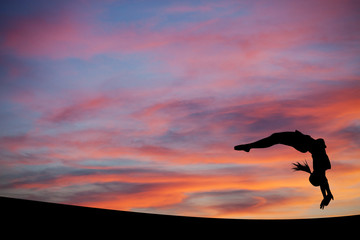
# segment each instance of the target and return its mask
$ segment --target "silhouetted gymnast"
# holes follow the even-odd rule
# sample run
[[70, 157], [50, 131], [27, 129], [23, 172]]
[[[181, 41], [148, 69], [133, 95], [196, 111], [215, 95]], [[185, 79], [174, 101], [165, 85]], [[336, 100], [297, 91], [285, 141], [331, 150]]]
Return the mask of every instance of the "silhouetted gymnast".
[[275, 133], [268, 137], [252, 143], [234, 146], [234, 150], [242, 150], [248, 152], [254, 148], [267, 148], [272, 146], [276, 144], [281, 144], [285, 145], [290, 146], [303, 153], [309, 152], [312, 154], [313, 162], [313, 171], [312, 173], [306, 161], [302, 164], [298, 162], [292, 164], [296, 167], [292, 168], [297, 171], [304, 171], [310, 173], [309, 182], [314, 186], [320, 186], [321, 191], [323, 196], [323, 199], [320, 205], [321, 210], [328, 205], [332, 198], [334, 199], [329, 187], [328, 181], [325, 175], [325, 171], [332, 168], [330, 162], [325, 150], [326, 146], [324, 140], [320, 138], [315, 140], [315, 139], [296, 130], [295, 132], [283, 132]]

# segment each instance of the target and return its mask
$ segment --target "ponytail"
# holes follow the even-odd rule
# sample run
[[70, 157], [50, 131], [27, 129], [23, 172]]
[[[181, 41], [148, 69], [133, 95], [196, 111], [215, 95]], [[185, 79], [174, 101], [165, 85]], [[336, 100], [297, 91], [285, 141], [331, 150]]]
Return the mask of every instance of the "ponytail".
[[299, 163], [300, 162], [294, 163], [292, 164], [296, 167], [291, 168], [294, 170], [297, 171], [304, 171], [309, 173], [310, 175], [311, 173], [311, 171], [309, 166], [307, 162], [306, 163], [306, 159], [303, 164]]

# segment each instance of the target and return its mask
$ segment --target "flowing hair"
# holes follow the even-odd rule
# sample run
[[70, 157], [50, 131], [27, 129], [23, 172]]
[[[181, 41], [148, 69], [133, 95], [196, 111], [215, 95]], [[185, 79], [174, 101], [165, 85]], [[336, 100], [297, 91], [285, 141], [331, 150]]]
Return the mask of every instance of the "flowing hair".
[[298, 163], [300, 162], [294, 163], [292, 164], [296, 167], [291, 168], [294, 170], [297, 171], [304, 171], [309, 173], [310, 175], [311, 173], [311, 171], [309, 166], [306, 160], [302, 163], [304, 164]]

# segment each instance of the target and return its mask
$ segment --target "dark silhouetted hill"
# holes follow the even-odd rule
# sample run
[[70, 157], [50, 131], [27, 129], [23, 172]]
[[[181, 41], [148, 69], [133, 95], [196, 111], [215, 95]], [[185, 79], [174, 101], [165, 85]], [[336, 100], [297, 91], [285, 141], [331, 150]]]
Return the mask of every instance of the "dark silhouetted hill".
[[[190, 217], [163, 215], [101, 209], [19, 199], [0, 197], [1, 215], [2, 229], [17, 229], [11, 231], [14, 233], [29, 234], [35, 237], [41, 234], [49, 234], [50, 238], [67, 233], [71, 235], [75, 232], [84, 236], [102, 235], [121, 236], [125, 234], [129, 236], [152, 236], [152, 237], [163, 236], [168, 237], [167, 239], [184, 236], [220, 236], [224, 239], [231, 236], [239, 238], [244, 234], [249, 234], [252, 236], [261, 236], [262, 234], [274, 236], [288, 236], [290, 233], [297, 237], [306, 236], [313, 236], [313, 234], [319, 234], [324, 237], [339, 234], [343, 237], [353, 231], [356, 233], [356, 227], [360, 221], [360, 215], [342, 217], [310, 219], [288, 220], [259, 220], [225, 219]], [[130, 237], [126, 239], [133, 239]]]

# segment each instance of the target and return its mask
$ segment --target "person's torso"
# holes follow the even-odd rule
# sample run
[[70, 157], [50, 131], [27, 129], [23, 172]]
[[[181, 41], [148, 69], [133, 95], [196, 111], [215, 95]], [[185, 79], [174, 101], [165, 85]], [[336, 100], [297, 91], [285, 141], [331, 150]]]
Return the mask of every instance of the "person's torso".
[[311, 153], [312, 154], [313, 162], [313, 167], [314, 171], [324, 171], [328, 169], [331, 169], [331, 164], [329, 159], [326, 153], [325, 149], [320, 149], [316, 151]]

